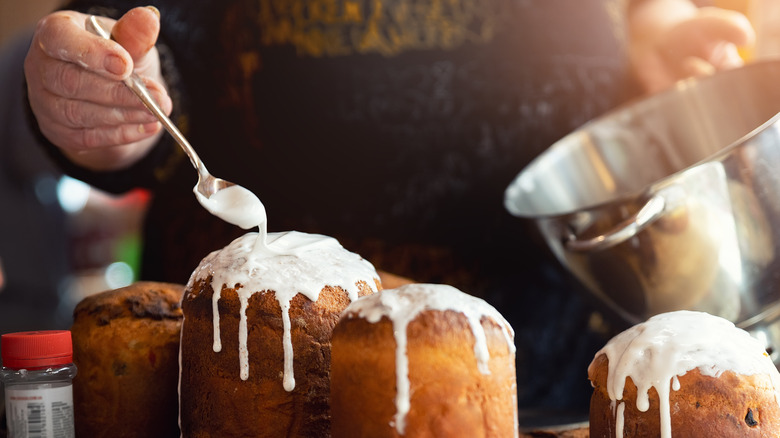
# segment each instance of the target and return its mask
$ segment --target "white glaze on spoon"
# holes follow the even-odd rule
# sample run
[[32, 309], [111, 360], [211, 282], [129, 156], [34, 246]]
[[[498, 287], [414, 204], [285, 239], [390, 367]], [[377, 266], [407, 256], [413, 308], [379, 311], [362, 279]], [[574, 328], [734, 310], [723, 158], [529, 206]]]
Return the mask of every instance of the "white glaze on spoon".
[[[661, 438], [672, 437], [669, 391], [680, 389], [679, 377], [696, 368], [702, 375], [717, 377], [727, 370], [742, 375], [766, 374], [772, 379], [776, 400], [780, 405], [780, 374], [760, 342], [745, 331], [736, 327], [728, 320], [702, 312], [678, 311], [658, 315], [621, 333], [608, 342], [596, 355], [606, 354], [608, 361], [607, 392], [612, 401], [616, 424], [616, 437], [622, 437], [623, 421], [623, 392], [627, 378], [631, 378], [637, 389], [636, 408], [643, 413], [649, 409], [649, 390], [654, 387], [659, 395]], [[615, 402], [619, 403], [615, 411]]]
[[483, 300], [466, 294], [451, 286], [434, 284], [410, 284], [394, 289], [384, 290], [351, 303], [344, 312], [344, 318], [360, 317], [374, 324], [384, 317], [392, 322], [396, 345], [396, 413], [394, 417], [395, 427], [399, 434], [404, 435], [406, 416], [410, 409], [410, 387], [407, 348], [407, 326], [424, 310], [451, 311], [462, 313], [467, 319], [475, 339], [474, 352], [480, 373], [490, 374], [488, 366], [489, 354], [485, 333], [481, 321], [483, 317], [488, 317], [501, 326], [509, 349], [514, 352], [514, 333], [508, 323], [498, 311]]
[[250, 229], [259, 226], [264, 226], [267, 221], [265, 207], [256, 195], [244, 187], [237, 185], [233, 185], [220, 190], [206, 198], [197, 188], [193, 189], [197, 199], [204, 208], [216, 216], [227, 222], [245, 229]]

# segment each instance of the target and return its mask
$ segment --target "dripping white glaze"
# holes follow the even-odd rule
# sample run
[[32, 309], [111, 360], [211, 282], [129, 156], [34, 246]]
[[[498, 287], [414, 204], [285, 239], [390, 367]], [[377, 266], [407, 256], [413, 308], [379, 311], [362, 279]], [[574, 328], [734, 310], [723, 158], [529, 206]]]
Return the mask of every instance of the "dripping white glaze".
[[345, 290], [352, 302], [358, 299], [359, 283], [363, 282], [376, 292], [375, 278], [379, 277], [370, 262], [343, 248], [336, 239], [326, 236], [292, 231], [284, 233], [268, 233], [265, 239], [260, 233], [248, 233], [232, 242], [224, 248], [213, 252], [203, 259], [190, 278], [187, 289], [192, 290], [195, 283], [211, 276], [213, 320], [213, 351], [222, 351], [218, 303], [223, 287], [235, 288], [241, 305], [238, 336], [239, 346], [240, 378], [246, 380], [249, 376], [249, 361], [247, 345], [247, 328], [246, 311], [250, 297], [256, 293], [273, 291], [282, 311], [283, 326], [284, 376], [284, 388], [291, 392], [295, 386], [293, 371], [293, 353], [290, 330], [289, 307], [294, 296], [300, 293], [312, 301], [317, 301], [321, 290], [326, 286], [339, 287]]
[[481, 323], [483, 317], [491, 318], [502, 327], [509, 349], [514, 352], [514, 333], [509, 325], [498, 311], [483, 300], [466, 294], [451, 286], [432, 284], [410, 284], [394, 289], [388, 289], [352, 302], [343, 313], [345, 318], [361, 317], [371, 323], [375, 323], [386, 317], [392, 322], [396, 346], [396, 413], [394, 419], [394, 425], [399, 434], [404, 434], [406, 416], [410, 408], [410, 388], [408, 364], [408, 357], [406, 353], [408, 324], [425, 310], [454, 311], [464, 314], [467, 319], [475, 338], [474, 353], [477, 360], [479, 371], [485, 374], [491, 373], [488, 367], [489, 355], [485, 333]]
[[622, 437], [624, 436], [623, 432], [624, 428], [624, 414], [625, 404], [622, 400], [617, 406], [616, 417], [616, 437]]
[[197, 190], [197, 185], [193, 190], [199, 203], [208, 211], [227, 222], [245, 229], [250, 229], [266, 223], [266, 214], [264, 206], [255, 194], [243, 187], [238, 185], [233, 185], [220, 190], [213, 194], [207, 198]]
[[620, 402], [616, 413], [616, 437], [622, 437], [623, 421], [623, 392], [626, 380], [629, 376], [637, 388], [636, 408], [643, 412], [649, 410], [649, 391], [651, 387], [655, 388], [659, 397], [661, 438], [672, 437], [670, 403], [669, 398], [670, 390], [680, 390], [680, 383], [677, 377], [697, 368], [702, 375], [717, 377], [727, 370], [742, 375], [766, 374], [771, 378], [775, 391], [776, 400], [780, 405], [780, 374], [760, 342], [745, 331], [736, 327], [728, 320], [705, 313], [692, 311], [678, 311], [658, 315], [621, 333], [608, 342], [595, 356], [605, 354], [608, 360], [607, 391], [611, 400]]

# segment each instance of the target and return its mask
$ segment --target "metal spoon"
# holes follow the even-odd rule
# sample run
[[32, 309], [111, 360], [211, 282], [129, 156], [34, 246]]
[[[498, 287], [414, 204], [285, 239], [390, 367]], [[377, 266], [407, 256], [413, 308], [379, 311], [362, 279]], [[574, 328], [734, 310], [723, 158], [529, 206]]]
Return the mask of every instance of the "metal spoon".
[[[234, 183], [215, 177], [209, 173], [204, 164], [185, 137], [161, 109], [151, 95], [140, 77], [133, 73], [122, 82], [135, 93], [146, 107], [155, 115], [169, 133], [182, 148], [199, 174], [199, 179], [196, 187], [197, 191], [207, 198], [222, 189], [234, 185]], [[103, 28], [96, 16], [90, 15], [86, 21], [87, 30], [106, 39], [111, 39], [110, 33]]]
[[[265, 221], [265, 213], [263, 205], [256, 196], [246, 189], [231, 182], [215, 177], [209, 173], [206, 167], [185, 137], [162, 110], [151, 95], [140, 77], [134, 73], [127, 77], [123, 82], [159, 120], [167, 131], [183, 149], [198, 173], [198, 181], [194, 189], [199, 202], [212, 213], [226, 221], [247, 229], [261, 224], [252, 222]], [[106, 39], [111, 39], [110, 33], [103, 28], [96, 16], [91, 15], [86, 19], [85, 28], [92, 33]], [[234, 187], [229, 194], [213, 198], [214, 202], [208, 202], [215, 194], [230, 187]]]

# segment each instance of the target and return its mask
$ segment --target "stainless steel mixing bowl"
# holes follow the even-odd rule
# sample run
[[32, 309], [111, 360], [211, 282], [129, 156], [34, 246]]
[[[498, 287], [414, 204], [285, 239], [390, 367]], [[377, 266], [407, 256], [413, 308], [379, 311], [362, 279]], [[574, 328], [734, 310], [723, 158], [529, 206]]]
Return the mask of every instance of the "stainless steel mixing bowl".
[[776, 361], [780, 355], [780, 163], [780, 60], [761, 62], [704, 78], [682, 81], [671, 90], [630, 103], [592, 121], [557, 142], [524, 169], [506, 190], [505, 205], [513, 215], [534, 221], [557, 258], [599, 298], [632, 324], [658, 313], [680, 309], [701, 310], [727, 318], [766, 341]]

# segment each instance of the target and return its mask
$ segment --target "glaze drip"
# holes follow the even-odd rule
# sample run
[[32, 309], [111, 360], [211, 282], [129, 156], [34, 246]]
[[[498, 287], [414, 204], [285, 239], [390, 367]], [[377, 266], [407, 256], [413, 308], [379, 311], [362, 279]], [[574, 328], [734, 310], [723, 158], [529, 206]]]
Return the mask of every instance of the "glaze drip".
[[222, 348], [220, 326], [219, 301], [223, 288], [235, 289], [240, 302], [239, 345], [240, 379], [248, 380], [250, 370], [247, 343], [248, 322], [246, 312], [250, 297], [254, 294], [273, 291], [282, 311], [284, 364], [284, 388], [288, 391], [294, 390], [293, 357], [289, 311], [291, 299], [299, 293], [312, 301], [317, 301], [321, 290], [326, 286], [339, 287], [346, 291], [351, 301], [357, 301], [360, 283], [364, 283], [374, 291], [378, 290], [374, 279], [379, 277], [371, 263], [343, 248], [336, 239], [327, 236], [297, 232], [273, 233], [264, 234], [261, 229], [261, 233], [248, 233], [232, 242], [224, 248], [213, 252], [203, 259], [189, 280], [188, 289], [193, 290], [194, 283], [211, 278], [213, 323], [213, 351], [220, 352]]
[[658, 315], [621, 333], [608, 342], [596, 355], [606, 354], [608, 361], [607, 392], [613, 403], [616, 423], [616, 437], [622, 437], [624, 404], [623, 395], [626, 379], [630, 377], [637, 388], [636, 408], [643, 412], [649, 410], [649, 389], [655, 388], [659, 397], [661, 438], [672, 437], [669, 392], [680, 389], [679, 377], [696, 368], [702, 375], [717, 377], [727, 370], [742, 375], [766, 374], [772, 379], [776, 400], [780, 405], [780, 374], [761, 343], [747, 332], [734, 326], [729, 320], [701, 312], [677, 311]]
[[475, 339], [474, 351], [479, 371], [485, 374], [491, 373], [488, 366], [489, 356], [486, 337], [481, 320], [486, 317], [491, 319], [501, 326], [508, 346], [511, 352], [515, 352], [514, 333], [511, 327], [497, 310], [481, 299], [466, 294], [451, 286], [431, 284], [410, 284], [394, 289], [389, 289], [363, 298], [350, 304], [345, 311], [344, 318], [361, 317], [373, 324], [385, 317], [392, 322], [396, 346], [396, 413], [394, 417], [394, 426], [399, 434], [403, 434], [406, 426], [406, 416], [410, 409], [410, 387], [407, 348], [407, 326], [424, 310], [451, 311], [462, 313], [467, 319]]

